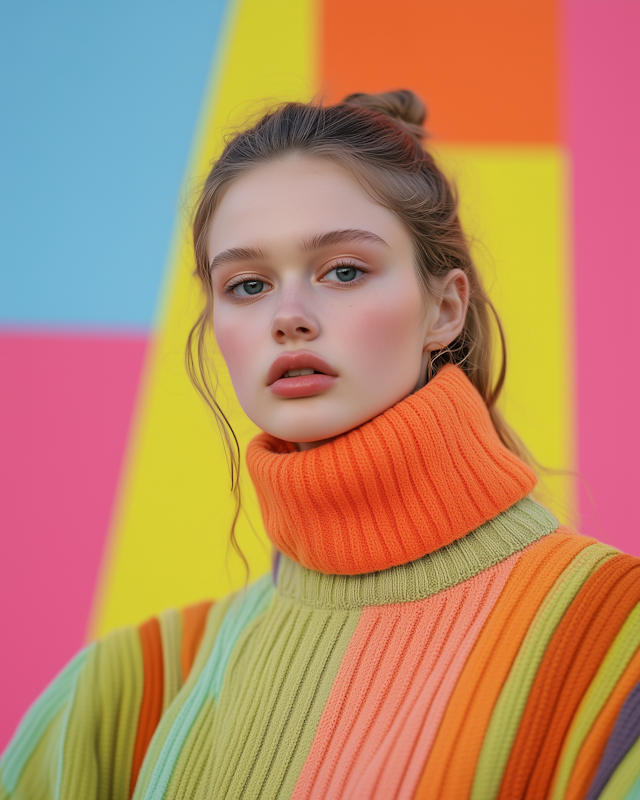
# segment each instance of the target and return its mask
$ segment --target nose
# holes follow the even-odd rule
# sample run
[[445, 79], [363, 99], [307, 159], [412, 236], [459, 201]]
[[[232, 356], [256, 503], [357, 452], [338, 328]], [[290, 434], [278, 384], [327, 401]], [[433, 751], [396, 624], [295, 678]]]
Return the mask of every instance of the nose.
[[289, 294], [287, 297], [283, 297], [273, 318], [271, 333], [274, 340], [279, 344], [286, 344], [297, 340], [310, 341], [316, 338], [320, 332], [320, 327], [318, 319], [308, 306], [298, 294]]

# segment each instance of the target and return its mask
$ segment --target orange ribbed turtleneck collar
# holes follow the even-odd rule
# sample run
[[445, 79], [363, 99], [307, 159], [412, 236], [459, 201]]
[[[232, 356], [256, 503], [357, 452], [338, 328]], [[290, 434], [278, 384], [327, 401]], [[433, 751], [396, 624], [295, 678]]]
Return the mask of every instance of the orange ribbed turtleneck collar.
[[276, 548], [307, 568], [330, 574], [352, 575], [378, 571], [418, 559], [460, 538], [528, 495], [537, 482], [534, 472], [500, 443], [482, 398], [460, 368], [447, 365], [427, 385], [372, 420], [318, 448], [298, 452], [293, 445], [262, 433], [248, 445], [247, 465], [257, 492], [267, 533]]

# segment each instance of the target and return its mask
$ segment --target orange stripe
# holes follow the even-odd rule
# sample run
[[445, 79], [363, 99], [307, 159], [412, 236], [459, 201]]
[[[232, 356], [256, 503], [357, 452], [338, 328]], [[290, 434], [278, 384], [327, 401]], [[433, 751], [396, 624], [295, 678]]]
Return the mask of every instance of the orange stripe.
[[130, 797], [132, 796], [143, 761], [150, 742], [160, 720], [163, 705], [164, 677], [161, 631], [157, 618], [153, 618], [139, 627], [139, 632], [142, 649], [144, 669], [144, 679], [143, 692], [133, 756], [130, 786]]
[[183, 620], [183, 628], [180, 658], [183, 684], [187, 678], [193, 665], [204, 631], [209, 610], [212, 605], [212, 601], [206, 601], [187, 607], [182, 610]]
[[504, 800], [515, 797], [538, 798], [547, 796], [561, 747], [574, 715], [583, 696], [630, 611], [640, 600], [640, 562], [636, 557], [620, 554], [607, 561], [587, 579], [558, 626], [549, 644], [532, 686], [504, 774], [498, 798]]
[[526, 552], [515, 567], [475, 646], [456, 685], [423, 773], [416, 796], [425, 800], [436, 797], [440, 800], [455, 800], [469, 796], [483, 740], [498, 696], [522, 642], [540, 604], [561, 573], [581, 550], [594, 543], [593, 539], [573, 534], [563, 527], [556, 532], [542, 539]]
[[630, 691], [640, 679], [640, 647], [632, 657], [585, 739], [578, 755], [567, 790], [565, 800], [583, 800], [594, 777], [619, 713]]

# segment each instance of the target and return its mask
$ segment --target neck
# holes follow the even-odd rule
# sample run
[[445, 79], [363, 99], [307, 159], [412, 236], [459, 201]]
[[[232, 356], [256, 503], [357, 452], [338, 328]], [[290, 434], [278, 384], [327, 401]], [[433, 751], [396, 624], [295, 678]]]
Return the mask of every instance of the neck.
[[369, 422], [319, 447], [292, 453], [293, 445], [261, 433], [247, 449], [247, 464], [258, 495], [267, 534], [277, 549], [307, 568], [331, 574], [364, 574], [411, 562], [462, 537], [525, 497], [536, 484], [534, 472], [501, 444], [482, 399], [460, 368], [447, 366], [424, 387]]

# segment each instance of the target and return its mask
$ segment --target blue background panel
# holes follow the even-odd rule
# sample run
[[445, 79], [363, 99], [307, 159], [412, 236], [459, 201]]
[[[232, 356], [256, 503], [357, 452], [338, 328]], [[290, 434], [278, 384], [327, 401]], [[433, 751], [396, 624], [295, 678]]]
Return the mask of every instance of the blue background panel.
[[183, 177], [213, 53], [214, 59], [227, 4], [224, 0], [181, 0], [177, 3], [134, 0], [91, 3], [61, 0], [55, 3], [6, 2], [0, 5], [0, 106], [2, 110], [0, 176], [3, 188], [0, 204], [0, 324], [7, 326], [146, 330], [152, 327]]

